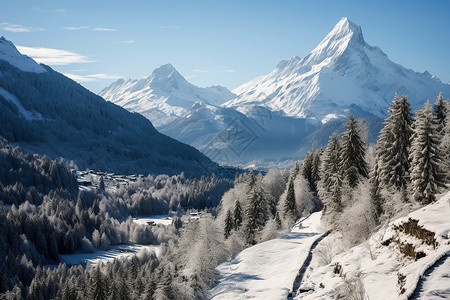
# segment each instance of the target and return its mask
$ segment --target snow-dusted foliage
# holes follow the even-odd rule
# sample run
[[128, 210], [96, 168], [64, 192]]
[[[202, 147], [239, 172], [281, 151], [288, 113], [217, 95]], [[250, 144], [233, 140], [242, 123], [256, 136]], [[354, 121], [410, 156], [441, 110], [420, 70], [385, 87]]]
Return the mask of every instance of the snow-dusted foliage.
[[367, 165], [365, 156], [366, 152], [366, 147], [365, 142], [362, 138], [361, 133], [356, 120], [354, 119], [353, 115], [349, 115], [348, 120], [344, 125], [346, 129], [342, 136], [341, 144], [340, 167], [343, 178], [350, 187], [355, 187], [361, 179], [368, 177]]
[[428, 102], [423, 105], [422, 110], [417, 111], [417, 117], [414, 126], [414, 133], [411, 140], [411, 150], [410, 154], [411, 166], [411, 178], [414, 200], [427, 204], [435, 201], [435, 196], [442, 188], [446, 186], [446, 179], [447, 175], [443, 172], [445, 169], [445, 164], [441, 152], [439, 148], [440, 144], [440, 139], [437, 130], [437, 122], [436, 117], [432, 113], [432, 107]]
[[341, 162], [341, 146], [337, 135], [334, 134], [330, 137], [330, 141], [322, 156], [320, 168], [320, 180], [318, 186], [318, 194], [324, 206], [324, 216], [327, 212], [327, 210], [336, 211], [338, 212], [342, 210], [342, 190], [343, 186], [342, 179], [342, 174], [340, 170]]
[[[232, 182], [212, 176], [198, 179], [186, 179], [183, 174], [175, 176], [164, 175], [143, 177], [117, 189], [106, 188], [101, 177], [97, 190], [78, 190], [78, 185], [73, 172], [60, 162], [50, 160], [36, 154], [24, 154], [17, 148], [11, 147], [4, 139], [0, 138], [0, 222], [2, 226], [0, 233], [0, 255], [3, 259], [0, 265], [0, 293], [9, 295], [19, 289], [24, 296], [40, 299], [49, 299], [54, 297], [56, 293], [72, 291], [63, 285], [59, 285], [60, 277], [55, 284], [44, 281], [38, 283], [34, 278], [41, 280], [42, 270], [35, 267], [47, 264], [56, 264], [60, 262], [59, 254], [71, 254], [77, 252], [94, 252], [99, 249], [106, 250], [112, 245], [132, 243], [143, 244], [165, 243], [176, 238], [183, 223], [177, 222], [168, 226], [159, 225], [149, 226], [134, 222], [130, 214], [158, 214], [167, 213], [170, 205], [175, 209], [215, 207], [224, 192], [232, 186]], [[99, 273], [93, 273], [93, 278], [86, 288], [70, 287], [83, 294], [78, 298], [88, 298], [94, 294], [99, 296], [101, 291], [94, 288], [99, 277]], [[222, 228], [216, 223], [209, 223], [202, 228], [207, 228], [207, 237], [200, 236], [202, 242], [216, 237], [219, 231], [222, 239]], [[221, 229], [210, 234], [214, 224]], [[29, 296], [39, 292], [44, 296]], [[134, 290], [134, 285], [128, 285], [127, 289]], [[67, 276], [53, 273], [51, 276]], [[208, 270], [214, 269], [212, 265], [208, 265]], [[46, 289], [45, 284], [51, 286], [50, 290]]]
[[392, 187], [403, 191], [407, 186], [410, 169], [409, 153], [411, 144], [412, 128], [413, 119], [409, 103], [405, 94], [399, 99], [396, 94], [388, 111], [389, 117], [384, 121], [385, 127], [381, 130], [379, 139], [377, 142], [377, 168], [376, 172], [380, 182], [385, 187]]

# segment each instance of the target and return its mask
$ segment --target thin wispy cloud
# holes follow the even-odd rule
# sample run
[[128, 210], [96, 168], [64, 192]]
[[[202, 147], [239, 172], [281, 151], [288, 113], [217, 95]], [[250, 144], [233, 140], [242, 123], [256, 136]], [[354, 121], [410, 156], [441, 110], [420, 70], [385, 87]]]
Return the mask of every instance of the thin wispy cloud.
[[41, 31], [46, 30], [42, 28], [28, 27], [23, 25], [6, 23], [1, 23], [0, 25], [2, 29], [2, 30], [11, 32], [22, 33], [37, 31]]
[[68, 27], [63, 27], [63, 29], [75, 31], [78, 30], [85, 30], [90, 28], [87, 26], [66, 26]]
[[136, 41], [132, 40], [123, 40], [125, 41], [120, 41], [120, 43], [128, 45], [132, 44]]
[[97, 27], [92, 30], [96, 31], [100, 31], [113, 32], [118, 31], [117, 29], [107, 28], [99, 27]]
[[91, 63], [95, 61], [90, 60], [85, 56], [81, 55], [77, 53], [65, 50], [48, 48], [38, 47], [33, 47], [17, 46], [16, 48], [23, 54], [27, 55], [31, 57], [38, 62], [49, 65], [66, 65], [74, 63]]
[[47, 9], [43, 9], [39, 7], [34, 7], [31, 9], [37, 12], [44, 13], [56, 13], [61, 15], [65, 17], [66, 19], [68, 16], [68, 11], [65, 9], [53, 9], [49, 10]]
[[194, 72], [201, 73], [205, 73], [210, 72], [210, 70], [204, 69], [194, 69]]
[[232, 73], [236, 71], [233, 69], [221, 69], [223, 70], [218, 70], [218, 72], [223, 73]]
[[86, 75], [81, 75], [68, 73], [64, 73], [64, 75], [70, 78], [75, 81], [79, 82], [80, 83], [87, 82], [91, 82], [106, 79], [118, 79], [122, 76], [112, 75], [101, 73]]
[[160, 29], [171, 30], [178, 30], [179, 28], [179, 26], [174, 26], [160, 25], [159, 27]]
[[68, 14], [66, 9], [56, 9], [53, 11], [65, 17], [66, 18], [68, 18]]

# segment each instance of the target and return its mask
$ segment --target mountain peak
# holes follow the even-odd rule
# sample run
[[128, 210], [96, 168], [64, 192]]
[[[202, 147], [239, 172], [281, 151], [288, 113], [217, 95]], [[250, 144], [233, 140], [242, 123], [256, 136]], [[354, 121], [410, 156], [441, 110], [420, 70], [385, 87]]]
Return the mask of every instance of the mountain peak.
[[155, 76], [153, 77], [164, 78], [169, 78], [173, 76], [175, 74], [177, 74], [181, 76], [175, 68], [169, 63], [167, 63], [154, 70], [151, 74]]
[[27, 56], [20, 53], [12, 42], [1, 36], [0, 39], [0, 60], [5, 60], [11, 65], [21, 70], [26, 72], [30, 72], [41, 73], [46, 72], [45, 68], [40, 65], [31, 58]]
[[314, 50], [306, 57], [302, 63], [310, 66], [324, 62], [331, 62], [336, 60], [336, 58], [344, 53], [348, 47], [352, 47], [354, 49], [360, 48], [366, 44], [363, 37], [361, 27], [352, 22], [344, 16], [334, 27]]
[[352, 35], [353, 38], [359, 38], [357, 39], [363, 40], [363, 38], [362, 31], [360, 26], [350, 21], [347, 17], [343, 17], [334, 27], [331, 32], [326, 36], [332, 38], [333, 37], [339, 39], [349, 35]]

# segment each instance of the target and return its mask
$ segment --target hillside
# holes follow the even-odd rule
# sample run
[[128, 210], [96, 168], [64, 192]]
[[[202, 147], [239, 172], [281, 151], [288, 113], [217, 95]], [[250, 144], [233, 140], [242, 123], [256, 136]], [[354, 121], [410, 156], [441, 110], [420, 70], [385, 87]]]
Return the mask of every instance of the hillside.
[[178, 174], [183, 171], [189, 175], [198, 175], [217, 171], [217, 166], [197, 150], [160, 133], [154, 128], [151, 122], [139, 114], [131, 113], [116, 105], [106, 101], [59, 73], [44, 65], [39, 65], [17, 51], [12, 43], [2, 38], [0, 45], [0, 134], [9, 141], [31, 152], [45, 154], [52, 158], [62, 157], [68, 162], [72, 161], [80, 169], [88, 168], [120, 173], [154, 173]]

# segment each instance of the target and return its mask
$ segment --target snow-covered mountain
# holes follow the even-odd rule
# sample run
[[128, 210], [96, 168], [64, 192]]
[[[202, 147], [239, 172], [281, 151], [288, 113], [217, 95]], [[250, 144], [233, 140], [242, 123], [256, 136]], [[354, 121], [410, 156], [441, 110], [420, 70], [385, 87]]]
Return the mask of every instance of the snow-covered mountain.
[[418, 108], [428, 99], [434, 99], [441, 90], [446, 95], [450, 94], [450, 85], [442, 83], [438, 78], [431, 76], [428, 72], [418, 73], [392, 62], [380, 48], [369, 45], [364, 40], [361, 27], [343, 17], [317, 47], [302, 59], [296, 56], [288, 60], [281, 61], [276, 68], [269, 74], [255, 79], [232, 91], [239, 96], [223, 105], [227, 107], [233, 107], [244, 113], [254, 105], [263, 105], [274, 111], [281, 111], [289, 116], [301, 118], [315, 118], [320, 120], [324, 123], [331, 119], [346, 115], [354, 110], [361, 110], [379, 117], [384, 117], [387, 111], [388, 106], [395, 93], [408, 95], [413, 108]]
[[138, 114], [132, 113], [99, 97], [72, 80], [44, 65], [40, 65], [30, 58], [19, 53], [12, 42], [1, 37], [0, 42], [0, 136], [27, 151], [46, 155], [52, 158], [63, 158], [83, 169], [88, 168], [119, 173], [164, 174], [178, 174], [184, 171], [186, 175], [199, 175], [219, 171], [217, 164], [211, 161], [196, 149], [173, 139], [157, 131], [149, 120]]
[[146, 78], [138, 80], [128, 80], [120, 79], [101, 91], [99, 95], [105, 99], [123, 107], [130, 111], [140, 113], [149, 119], [157, 128], [183, 116], [192, 105], [197, 102], [203, 102], [209, 104], [218, 106], [236, 96], [224, 87], [216, 86], [201, 88], [190, 83], [170, 64], [166, 64], [154, 70], [150, 76]]
[[45, 68], [36, 62], [31, 58], [25, 55], [22, 55], [16, 48], [12, 42], [7, 40], [2, 36], [0, 39], [0, 59], [8, 61], [9, 64], [23, 71], [28, 72], [41, 73], [46, 72]]
[[256, 163], [260, 166], [267, 166], [269, 161], [281, 161], [294, 159], [301, 159], [304, 151], [299, 155], [294, 155], [303, 145], [307, 136], [319, 128], [318, 122], [306, 119], [287, 117], [276, 112], [272, 112], [264, 107], [254, 106], [244, 114], [232, 108], [214, 106], [203, 103], [196, 103], [180, 118], [160, 127], [161, 132], [197, 148], [213, 160], [224, 165], [246, 165], [250, 162]]

